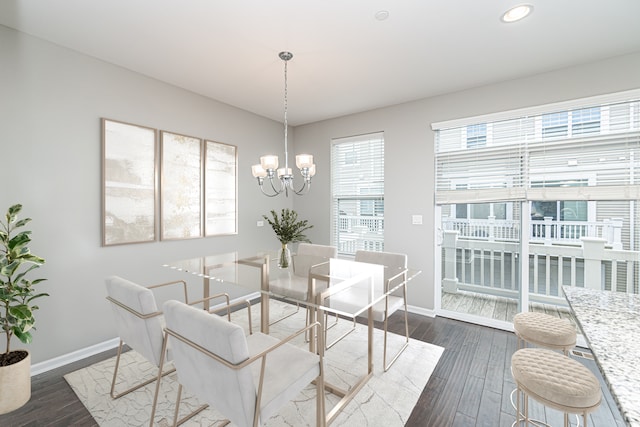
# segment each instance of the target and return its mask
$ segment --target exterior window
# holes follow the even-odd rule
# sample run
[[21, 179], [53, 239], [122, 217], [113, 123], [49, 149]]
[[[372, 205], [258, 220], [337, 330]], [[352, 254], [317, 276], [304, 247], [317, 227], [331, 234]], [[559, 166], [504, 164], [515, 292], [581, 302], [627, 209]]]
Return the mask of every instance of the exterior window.
[[491, 216], [493, 216], [497, 219], [507, 219], [507, 203], [482, 203], [468, 204], [464, 204], [456, 204], [456, 218], [461, 219], [487, 219]]
[[336, 139], [332, 143], [332, 199], [334, 220], [333, 225], [333, 243], [341, 254], [353, 255], [358, 250], [384, 250], [384, 140], [382, 132], [360, 136]]
[[588, 134], [596, 134], [601, 132], [601, 111], [600, 107], [592, 107], [588, 108], [547, 114], [542, 115], [542, 135], [543, 139], [563, 137], [569, 137]]
[[588, 205], [587, 201], [533, 201], [531, 209], [531, 220], [542, 220], [546, 217], [550, 217], [554, 220], [567, 221], [588, 221]]
[[[365, 216], [384, 216], [384, 198], [375, 198], [373, 199], [366, 199], [360, 200], [360, 215]], [[375, 195], [384, 193], [382, 188], [374, 189], [364, 188], [360, 190], [362, 195], [368, 195], [370, 194]]]
[[600, 132], [600, 107], [596, 107], [590, 108], [572, 111], [572, 134], [574, 135], [596, 133]]
[[542, 134], [543, 138], [567, 137], [568, 133], [568, 111], [563, 112], [544, 114], [542, 117]]
[[487, 138], [487, 127], [485, 123], [467, 126], [467, 148], [471, 148], [482, 147], [486, 146]]

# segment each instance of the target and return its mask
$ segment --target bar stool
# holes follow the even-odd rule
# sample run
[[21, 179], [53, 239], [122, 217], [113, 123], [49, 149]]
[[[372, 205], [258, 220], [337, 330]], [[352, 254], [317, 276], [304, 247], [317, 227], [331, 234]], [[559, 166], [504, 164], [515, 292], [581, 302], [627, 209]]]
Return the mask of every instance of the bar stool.
[[[517, 345], [517, 349], [525, 348], [527, 343], [554, 350], [561, 350], [565, 356], [569, 356], [570, 350], [575, 347], [577, 336], [575, 328], [568, 320], [538, 312], [522, 312], [516, 314], [513, 319], [514, 327], [514, 331], [518, 339]], [[511, 404], [514, 409], [517, 409], [517, 405], [514, 401], [514, 396], [517, 392], [517, 388], [511, 392], [510, 397]], [[537, 420], [531, 420], [532, 423], [544, 424]]]
[[[535, 421], [528, 418], [528, 396], [544, 405], [564, 412], [564, 423], [565, 427], [569, 426], [569, 414], [582, 415], [584, 426], [587, 427], [587, 414], [597, 409], [601, 402], [602, 396], [599, 382], [590, 370], [579, 362], [557, 352], [540, 348], [525, 348], [516, 351], [512, 357], [511, 364], [512, 375], [516, 384], [517, 396], [516, 420], [512, 425], [518, 425], [522, 422], [528, 424]], [[522, 392], [524, 399], [524, 407], [522, 413], [520, 406]]]
[[568, 319], [559, 318], [547, 314], [535, 312], [517, 313], [513, 319], [515, 333], [518, 338], [518, 349], [523, 348], [526, 342], [542, 347], [548, 348], [554, 350], [561, 350], [564, 354], [568, 356], [571, 349], [575, 347], [577, 334], [575, 328]]

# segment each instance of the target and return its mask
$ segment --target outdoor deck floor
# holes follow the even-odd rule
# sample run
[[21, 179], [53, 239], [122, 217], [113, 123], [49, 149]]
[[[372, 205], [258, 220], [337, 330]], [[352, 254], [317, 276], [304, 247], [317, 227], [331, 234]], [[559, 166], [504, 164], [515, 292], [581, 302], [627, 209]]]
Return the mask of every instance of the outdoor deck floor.
[[[443, 292], [441, 304], [442, 309], [484, 317], [491, 319], [509, 322], [513, 322], [513, 318], [518, 311], [518, 305], [517, 300], [508, 298], [460, 290], [456, 293], [451, 293]], [[536, 312], [542, 312], [557, 317], [569, 319], [576, 328], [577, 324], [569, 308], [551, 304], [546, 304], [531, 302], [529, 304], [529, 311]]]

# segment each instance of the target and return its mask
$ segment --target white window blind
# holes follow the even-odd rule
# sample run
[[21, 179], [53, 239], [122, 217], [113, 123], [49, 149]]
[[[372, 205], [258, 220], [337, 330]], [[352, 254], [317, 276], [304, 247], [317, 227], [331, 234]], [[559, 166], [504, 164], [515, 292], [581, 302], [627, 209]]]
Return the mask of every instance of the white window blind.
[[[552, 110], [532, 115], [486, 122], [486, 143], [481, 146], [468, 144], [468, 132], [478, 130], [477, 122], [449, 128], [436, 128], [436, 204], [512, 200], [637, 200], [640, 196], [640, 97], [636, 92], [636, 98], [628, 101], [593, 105], [579, 105], [575, 108], [558, 111]], [[586, 181], [588, 185], [575, 185]]]
[[332, 141], [331, 175], [332, 181], [333, 240], [340, 254], [353, 254], [359, 249], [380, 251], [384, 249], [384, 139], [383, 132], [336, 139]]

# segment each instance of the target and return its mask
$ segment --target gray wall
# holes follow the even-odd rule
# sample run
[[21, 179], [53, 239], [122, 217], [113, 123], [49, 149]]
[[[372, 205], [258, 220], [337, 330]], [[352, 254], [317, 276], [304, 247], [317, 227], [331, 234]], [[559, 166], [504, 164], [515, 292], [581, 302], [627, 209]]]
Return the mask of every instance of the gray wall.
[[[199, 255], [255, 248], [277, 248], [278, 244], [269, 226], [257, 229], [256, 222], [267, 211], [291, 205], [291, 199], [277, 198], [270, 199], [261, 195], [250, 172], [250, 165], [257, 162], [259, 155], [283, 150], [282, 124], [278, 123], [160, 82], [4, 27], [0, 26], [0, 212], [3, 217], [7, 207], [15, 203], [24, 204], [23, 214], [33, 219], [29, 226], [33, 232], [32, 252], [46, 258], [46, 264], [36, 273], [49, 279], [38, 287], [52, 296], [40, 300], [33, 344], [26, 346], [14, 339], [13, 348], [28, 347], [31, 351], [34, 364], [116, 337], [111, 322], [111, 310], [105, 299], [104, 278], [114, 273], [144, 284], [158, 283], [183, 277], [160, 266], [165, 262]], [[234, 236], [106, 247], [101, 247], [101, 156], [100, 117], [108, 118], [237, 145], [239, 160], [238, 192], [239, 234]]]
[[[297, 149], [301, 152], [312, 152], [320, 165], [330, 164], [330, 139], [379, 131], [384, 131], [385, 139], [385, 250], [408, 253], [410, 265], [423, 271], [409, 288], [409, 303], [415, 307], [428, 310], [434, 309], [434, 195], [433, 150], [434, 135], [430, 123], [473, 116], [633, 89], [640, 88], [640, 53], [524, 78], [420, 100], [413, 102], [297, 127], [296, 132]], [[331, 225], [330, 175], [321, 171], [314, 181], [314, 205], [307, 204], [303, 201], [294, 201], [295, 208], [315, 224], [315, 233], [330, 237]], [[414, 214], [423, 215], [423, 225], [411, 225], [411, 219]]]
[[[256, 221], [269, 210], [292, 206], [315, 225], [309, 235], [315, 243], [330, 243], [330, 138], [384, 130], [386, 145], [386, 249], [409, 253], [410, 264], [425, 271], [410, 290], [410, 304], [427, 310], [434, 308], [433, 281], [433, 135], [429, 126], [433, 122], [640, 87], [640, 53], [569, 69], [298, 127], [291, 131], [294, 154], [307, 151], [315, 155], [318, 170], [310, 195], [300, 198], [267, 198], [260, 195], [249, 168], [263, 153], [281, 153], [283, 140], [281, 124], [220, 103], [0, 26], [0, 197], [0, 215], [13, 203], [23, 203], [25, 215], [32, 217], [33, 251], [48, 261], [38, 272], [49, 279], [40, 288], [52, 295], [41, 302], [33, 345], [25, 346], [16, 341], [13, 348], [29, 347], [34, 364], [116, 337], [104, 291], [104, 278], [115, 273], [146, 284], [182, 278], [180, 274], [161, 267], [164, 262], [210, 253], [278, 247], [270, 227], [256, 228]], [[100, 117], [114, 119], [237, 145], [239, 157], [238, 195], [239, 235], [108, 247], [101, 247], [100, 208], [101, 188]], [[411, 225], [411, 214], [423, 214], [423, 226]]]

